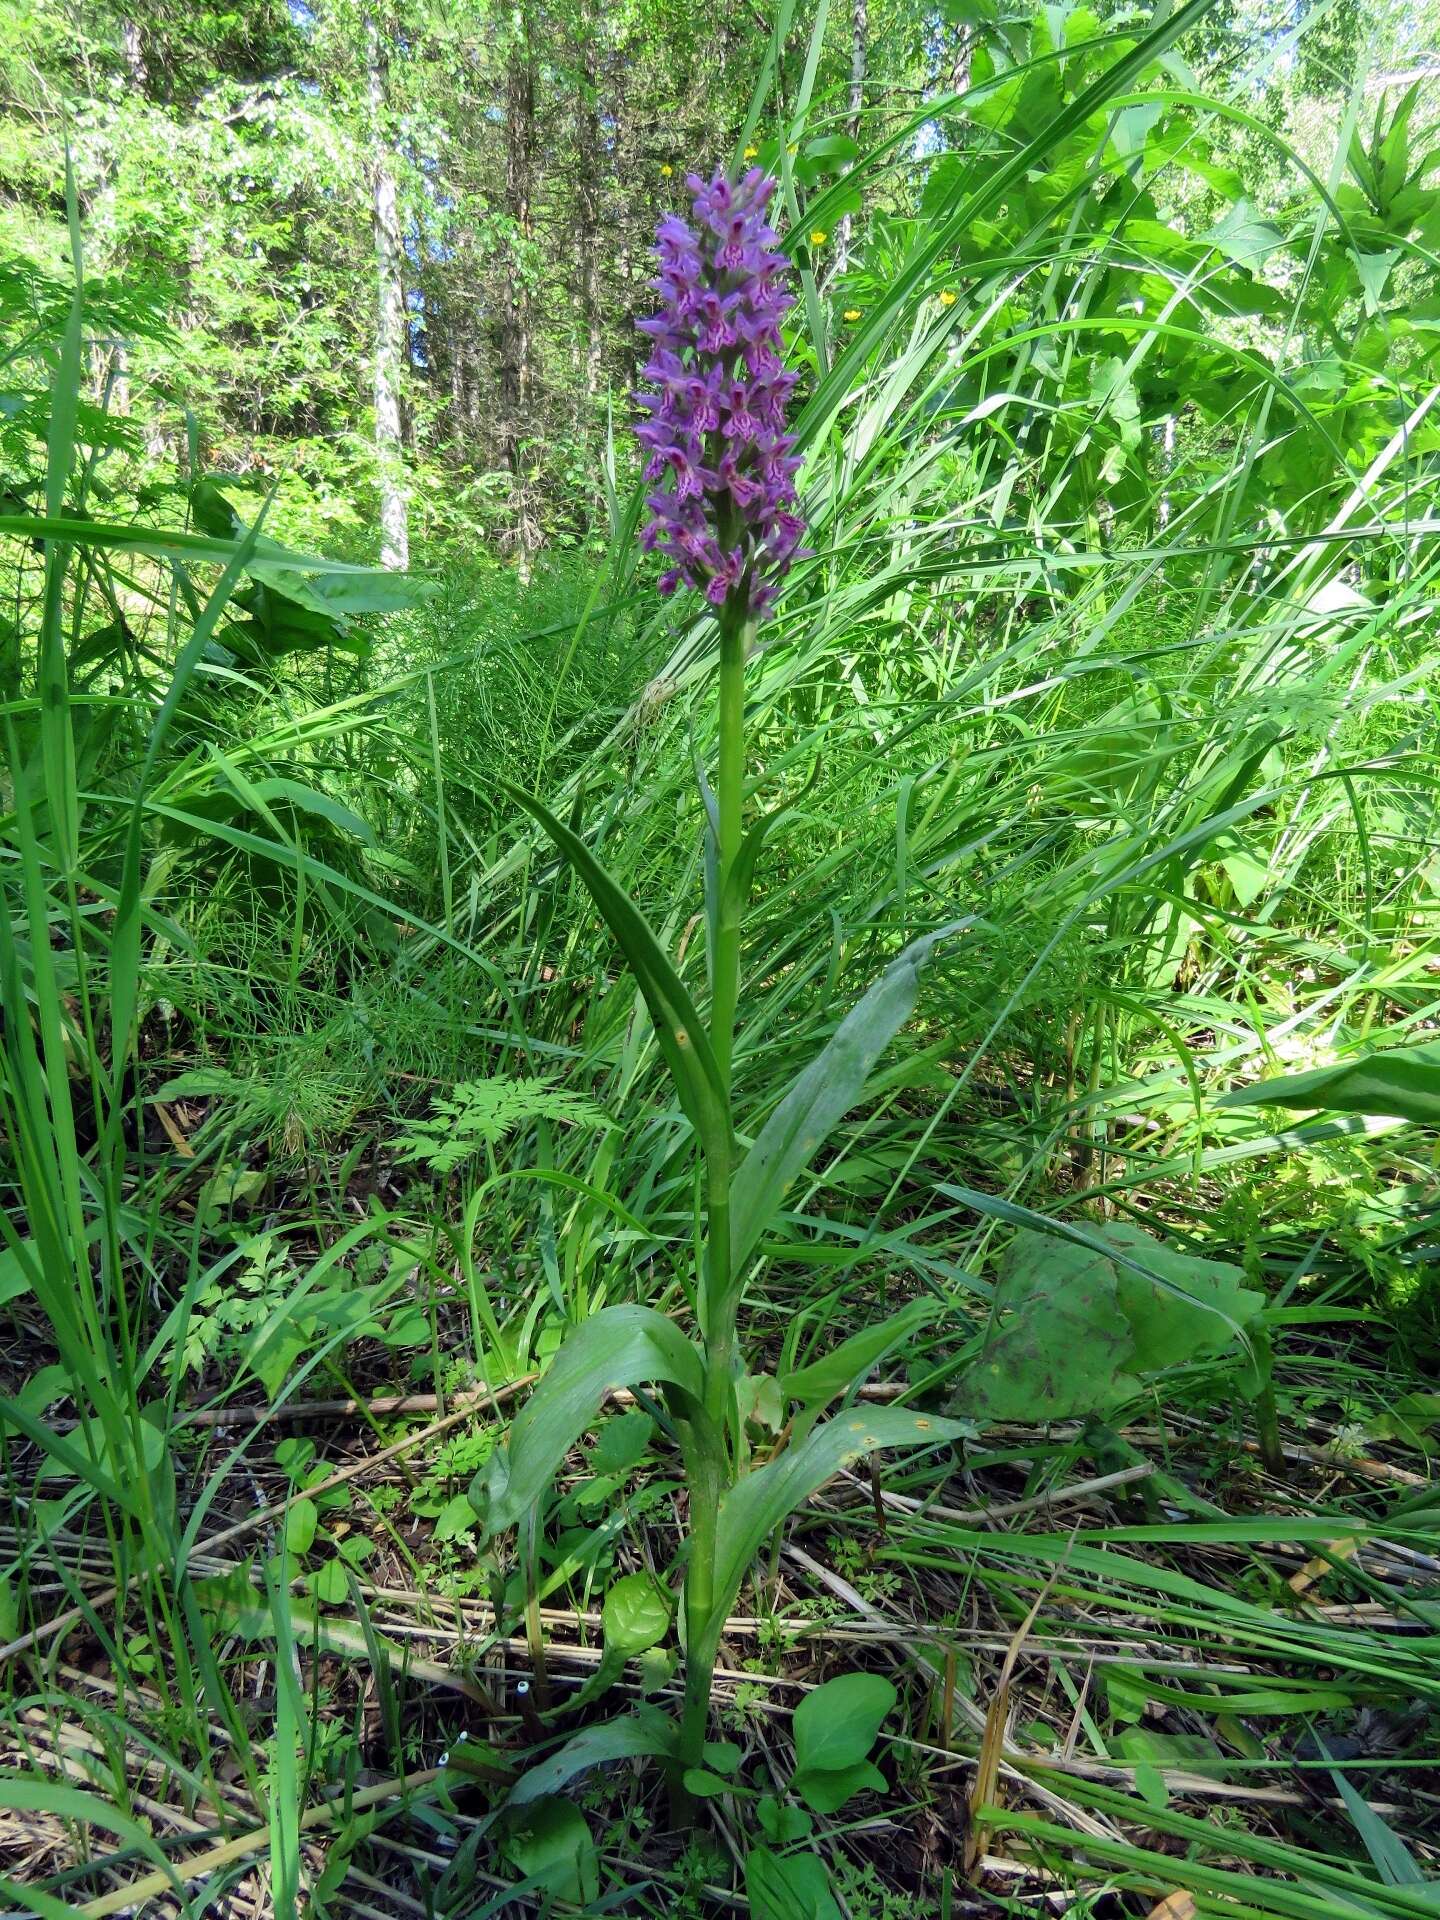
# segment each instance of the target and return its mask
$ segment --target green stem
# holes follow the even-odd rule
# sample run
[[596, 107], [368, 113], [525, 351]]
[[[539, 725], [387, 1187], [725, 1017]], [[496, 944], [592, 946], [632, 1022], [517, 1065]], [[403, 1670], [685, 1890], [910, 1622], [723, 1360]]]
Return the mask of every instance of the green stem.
[[[672, 1787], [672, 1818], [678, 1825], [690, 1816], [690, 1799], [678, 1776], [702, 1760], [721, 1625], [714, 1588], [719, 1506], [732, 1477], [732, 1456], [726, 1440], [731, 1420], [738, 1294], [731, 1277], [730, 1185], [734, 1169], [730, 1127], [706, 1147], [705, 1176], [706, 1227], [701, 1319], [705, 1356], [705, 1403], [691, 1427], [692, 1441], [687, 1462], [690, 1497], [690, 1538], [685, 1585], [686, 1631], [685, 1699], [679, 1738], [677, 1776]], [[746, 596], [732, 596], [719, 617], [718, 758], [716, 778], [717, 860], [710, 1038], [728, 1101], [731, 1088], [734, 1030], [739, 995], [741, 927], [745, 903], [739, 864], [743, 839], [745, 662], [754, 627], [746, 606]]]
[[[710, 1038], [728, 1101], [731, 1091], [734, 1030], [740, 979], [740, 936], [745, 900], [740, 878], [745, 770], [744, 713], [744, 662], [755, 627], [747, 608], [748, 586], [741, 595], [732, 594], [719, 615], [718, 759], [716, 780], [717, 868]], [[706, 1227], [702, 1330], [706, 1351], [706, 1412], [722, 1443], [729, 1421], [731, 1381], [735, 1351], [737, 1299], [731, 1284], [730, 1184], [732, 1176], [732, 1129], [727, 1127], [723, 1138], [715, 1138], [706, 1149]]]
[[678, 1748], [679, 1767], [672, 1792], [672, 1809], [677, 1825], [688, 1809], [688, 1798], [679, 1775], [702, 1762], [721, 1622], [716, 1617], [715, 1573], [719, 1503], [728, 1475], [723, 1433], [704, 1417], [692, 1426], [693, 1444], [687, 1464], [690, 1487], [690, 1542], [685, 1584], [686, 1632], [685, 1692]]
[[[728, 1142], [712, 1146], [706, 1157], [706, 1214], [703, 1334], [705, 1353], [705, 1400], [691, 1426], [691, 1444], [687, 1456], [690, 1540], [685, 1583], [686, 1635], [685, 1699], [679, 1741], [679, 1770], [701, 1764], [721, 1622], [716, 1616], [715, 1569], [720, 1500], [733, 1475], [726, 1436], [730, 1418], [736, 1338], [737, 1293], [730, 1283], [730, 1155]], [[677, 1779], [672, 1792], [672, 1818], [678, 1826], [689, 1816], [688, 1797]]]
[[720, 616], [720, 652], [718, 702], [719, 745], [716, 786], [718, 821], [717, 844], [718, 893], [712, 991], [711, 1042], [728, 1092], [730, 1083], [735, 1019], [739, 995], [741, 922], [744, 904], [735, 869], [742, 842], [742, 813], [745, 767], [744, 742], [744, 681], [746, 654], [755, 627], [742, 608], [727, 604]]
[[524, 1569], [525, 1591], [525, 1633], [530, 1660], [533, 1685], [532, 1695], [536, 1708], [543, 1713], [548, 1705], [548, 1685], [540, 1604], [539, 1531], [538, 1512], [533, 1506], [526, 1515], [522, 1529], [525, 1556]]
[[1250, 1330], [1249, 1337], [1255, 1363], [1260, 1372], [1262, 1384], [1254, 1402], [1258, 1442], [1262, 1461], [1268, 1472], [1283, 1479], [1287, 1471], [1273, 1378], [1273, 1348], [1268, 1328], [1262, 1325]]

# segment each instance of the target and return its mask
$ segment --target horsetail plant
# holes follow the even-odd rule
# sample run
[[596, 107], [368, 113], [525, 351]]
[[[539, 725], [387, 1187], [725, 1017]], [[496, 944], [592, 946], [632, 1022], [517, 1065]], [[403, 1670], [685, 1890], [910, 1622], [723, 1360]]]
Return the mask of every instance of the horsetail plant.
[[[788, 1444], [749, 1470], [735, 1388], [742, 1372], [737, 1323], [747, 1266], [787, 1187], [862, 1093], [873, 1063], [914, 1007], [920, 968], [946, 928], [906, 947], [789, 1087], [746, 1148], [735, 1121], [733, 1066], [744, 913], [753, 873], [774, 817], [746, 826], [745, 661], [803, 538], [785, 408], [797, 377], [783, 369], [780, 322], [793, 300], [784, 284], [789, 265], [765, 216], [776, 182], [756, 168], [740, 178], [688, 176], [694, 224], [668, 215], [657, 230], [659, 313], [639, 324], [652, 341], [641, 425], [650, 516], [640, 543], [668, 558], [660, 592], [690, 586], [714, 608], [718, 650], [718, 748], [713, 795], [706, 791], [709, 1018], [705, 1021], [649, 925], [576, 833], [531, 795], [508, 788], [571, 862], [634, 970], [680, 1101], [700, 1144], [704, 1233], [691, 1297], [699, 1339], [645, 1305], [607, 1307], [573, 1330], [471, 1492], [490, 1534], [529, 1517], [608, 1390], [658, 1384], [674, 1421], [689, 1490], [689, 1537], [684, 1556], [685, 1705], [678, 1729], [656, 1720], [615, 1722], [614, 1752], [663, 1754], [671, 1764], [676, 1803], [686, 1804], [685, 1774], [702, 1760], [715, 1659], [724, 1622], [753, 1558], [779, 1523], [845, 1463], [880, 1448], [930, 1446], [959, 1435], [956, 1424], [898, 1407], [852, 1409], [822, 1425], [818, 1415], [929, 1315], [923, 1300], [843, 1343], [823, 1360], [779, 1379], [792, 1411]], [[607, 1757], [590, 1730], [583, 1737], [593, 1758]]]

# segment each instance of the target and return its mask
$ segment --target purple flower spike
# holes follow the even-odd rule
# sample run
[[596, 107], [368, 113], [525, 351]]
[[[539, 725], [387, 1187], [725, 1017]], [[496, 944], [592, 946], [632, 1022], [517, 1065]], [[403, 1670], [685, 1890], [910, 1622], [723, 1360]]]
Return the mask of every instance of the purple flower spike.
[[764, 214], [777, 183], [755, 168], [734, 184], [721, 172], [709, 182], [690, 174], [694, 227], [672, 214], [660, 221], [656, 242], [660, 312], [638, 323], [652, 345], [643, 377], [654, 390], [634, 396], [647, 415], [635, 431], [644, 451], [650, 517], [640, 543], [672, 563], [658, 582], [662, 595], [688, 583], [718, 607], [738, 601], [754, 616], [768, 609], [799, 548], [805, 525], [795, 508], [793, 437], [785, 431], [786, 406], [798, 376], [783, 369], [780, 320], [794, 301], [782, 282], [790, 267]]

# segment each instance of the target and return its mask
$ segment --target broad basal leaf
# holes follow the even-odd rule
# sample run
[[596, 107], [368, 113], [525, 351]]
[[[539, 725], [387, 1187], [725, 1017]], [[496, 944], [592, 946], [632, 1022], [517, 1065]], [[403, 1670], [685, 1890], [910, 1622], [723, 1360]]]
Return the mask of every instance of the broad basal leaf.
[[1232, 1264], [1195, 1256], [1169, 1246], [1130, 1222], [1106, 1222], [1101, 1231], [1107, 1242], [1158, 1277], [1152, 1279], [1130, 1267], [1116, 1263], [1117, 1297], [1132, 1334], [1134, 1369], [1145, 1373], [1223, 1352], [1264, 1305], [1264, 1295], [1243, 1286], [1243, 1270]]
[[794, 1711], [792, 1722], [797, 1772], [839, 1770], [854, 1767], [869, 1756], [885, 1716], [894, 1709], [898, 1696], [893, 1684], [878, 1674], [850, 1673], [837, 1676], [807, 1694]]
[[702, 1364], [694, 1346], [673, 1323], [654, 1310], [638, 1306], [618, 1306], [602, 1310], [568, 1336], [555, 1359], [512, 1424], [507, 1446], [499, 1448], [472, 1484], [469, 1495], [491, 1533], [513, 1524], [543, 1495], [569, 1448], [592, 1422], [603, 1397], [609, 1390], [650, 1382], [668, 1383], [697, 1401], [703, 1394]]
[[655, 1708], [642, 1706], [633, 1714], [582, 1730], [547, 1760], [526, 1772], [516, 1783], [507, 1800], [510, 1807], [525, 1805], [557, 1792], [571, 1780], [597, 1766], [621, 1759], [664, 1756], [674, 1750], [675, 1722]]
[[879, 1359], [914, 1335], [937, 1312], [937, 1303], [928, 1297], [910, 1302], [886, 1320], [853, 1335], [819, 1359], [778, 1376], [781, 1394], [808, 1407], [822, 1407], [864, 1376]]
[[813, 1812], [827, 1816], [835, 1813], [851, 1799], [861, 1792], [883, 1793], [887, 1785], [884, 1774], [870, 1761], [861, 1761], [846, 1767], [827, 1769], [797, 1769], [790, 1783], [791, 1790], [800, 1797]]
[[1127, 1370], [1134, 1350], [1129, 1326], [1118, 1304], [1113, 1264], [1102, 1254], [1022, 1229], [1014, 1241], [994, 1294], [991, 1323], [981, 1355], [961, 1376], [948, 1408], [976, 1419], [1025, 1421], [1034, 1424], [1098, 1409], [1139, 1390], [1141, 1382]]
[[1244, 1288], [1239, 1268], [1181, 1253], [1129, 1223], [1088, 1224], [1083, 1245], [1024, 1226], [1017, 1232], [996, 1287], [990, 1328], [980, 1356], [961, 1376], [947, 1409], [973, 1418], [1038, 1423], [1110, 1409], [1141, 1392], [1143, 1376], [1225, 1351], [1263, 1304], [1262, 1295]]
[[561, 1797], [549, 1797], [526, 1807], [502, 1842], [505, 1855], [522, 1876], [556, 1898], [574, 1905], [584, 1905], [598, 1897], [598, 1865], [593, 1839], [583, 1814], [572, 1802]]
[[817, 1428], [766, 1465], [744, 1476], [721, 1500], [718, 1528], [715, 1581], [716, 1610], [721, 1617], [728, 1612], [751, 1562], [772, 1530], [841, 1468], [882, 1449], [924, 1447], [962, 1437], [965, 1428], [951, 1420], [892, 1407], [857, 1407]]
[[830, 1890], [824, 1864], [816, 1853], [779, 1855], [761, 1844], [750, 1850], [745, 1863], [746, 1893], [752, 1920], [840, 1920], [840, 1910]]
[[896, 1706], [896, 1688], [880, 1675], [850, 1672], [826, 1682], [805, 1697], [792, 1716], [796, 1761], [790, 1787], [814, 1812], [830, 1816], [861, 1791], [883, 1792], [886, 1780], [868, 1758], [885, 1716]]

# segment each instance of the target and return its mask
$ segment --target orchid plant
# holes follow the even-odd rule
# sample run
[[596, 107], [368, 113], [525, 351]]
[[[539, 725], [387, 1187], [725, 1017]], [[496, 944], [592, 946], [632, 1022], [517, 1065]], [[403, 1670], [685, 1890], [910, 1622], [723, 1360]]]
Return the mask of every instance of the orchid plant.
[[471, 1493], [490, 1534], [531, 1517], [568, 1451], [593, 1420], [604, 1394], [618, 1388], [659, 1387], [683, 1456], [689, 1497], [683, 1599], [686, 1695], [679, 1728], [622, 1734], [614, 1751], [665, 1753], [679, 1782], [702, 1758], [715, 1660], [724, 1623], [755, 1554], [784, 1518], [845, 1464], [880, 1448], [932, 1446], [960, 1434], [956, 1424], [896, 1406], [851, 1408], [824, 1424], [819, 1416], [928, 1316], [920, 1301], [778, 1381], [791, 1410], [787, 1443], [757, 1465], [748, 1454], [736, 1393], [742, 1370], [737, 1325], [747, 1267], [786, 1190], [862, 1092], [875, 1060], [914, 1007], [919, 970], [942, 932], [912, 943], [865, 994], [752, 1135], [737, 1124], [733, 1073], [745, 910], [758, 857], [779, 815], [746, 822], [745, 669], [760, 623], [770, 610], [805, 531], [794, 493], [798, 462], [785, 414], [797, 376], [783, 368], [782, 318], [791, 305], [788, 262], [766, 217], [776, 183], [757, 168], [738, 178], [689, 176], [693, 220], [665, 217], [657, 232], [659, 312], [640, 323], [651, 344], [638, 436], [645, 451], [649, 517], [640, 544], [668, 559], [658, 590], [695, 589], [714, 608], [718, 651], [718, 755], [707, 810], [708, 1019], [702, 1016], [655, 934], [578, 834], [530, 795], [511, 790], [572, 864], [630, 962], [701, 1156], [704, 1235], [691, 1296], [698, 1338], [646, 1305], [606, 1307], [571, 1332]]

